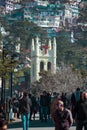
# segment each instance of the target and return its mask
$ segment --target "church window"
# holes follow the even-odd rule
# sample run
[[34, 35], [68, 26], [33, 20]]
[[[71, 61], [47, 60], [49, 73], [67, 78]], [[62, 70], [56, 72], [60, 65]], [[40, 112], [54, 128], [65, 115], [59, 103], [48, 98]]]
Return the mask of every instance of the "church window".
[[51, 70], [51, 64], [52, 63], [48, 62], [47, 67], [48, 70]]
[[43, 71], [44, 69], [44, 63], [42, 62], [40, 62], [40, 71]]

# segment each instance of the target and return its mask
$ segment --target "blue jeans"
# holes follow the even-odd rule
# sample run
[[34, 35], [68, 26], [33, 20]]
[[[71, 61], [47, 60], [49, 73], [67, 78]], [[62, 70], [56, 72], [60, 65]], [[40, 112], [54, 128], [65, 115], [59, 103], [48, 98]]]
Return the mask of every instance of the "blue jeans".
[[48, 107], [46, 106], [41, 106], [41, 120], [45, 119], [46, 122], [47, 119]]
[[21, 114], [21, 117], [23, 126], [23, 130], [28, 130], [29, 124], [30, 113], [26, 114]]

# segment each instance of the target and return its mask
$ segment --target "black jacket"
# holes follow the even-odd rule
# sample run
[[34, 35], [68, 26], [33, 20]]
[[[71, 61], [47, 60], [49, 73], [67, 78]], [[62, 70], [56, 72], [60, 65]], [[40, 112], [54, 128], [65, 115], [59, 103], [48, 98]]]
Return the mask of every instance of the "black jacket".
[[86, 121], [87, 119], [87, 99], [83, 100], [85, 101], [81, 101], [77, 102], [77, 103], [74, 109], [74, 115], [73, 116], [74, 118], [77, 117], [77, 120], [84, 121]]
[[31, 99], [27, 96], [28, 97], [24, 97], [20, 100], [19, 105], [19, 112], [23, 114], [27, 114], [30, 113], [30, 109], [32, 102], [31, 104]]
[[58, 110], [56, 110], [53, 118], [55, 124], [56, 130], [66, 130], [67, 129], [68, 130], [70, 126], [71, 126], [73, 122], [72, 115], [70, 111], [71, 110], [66, 109], [65, 108], [62, 112]]

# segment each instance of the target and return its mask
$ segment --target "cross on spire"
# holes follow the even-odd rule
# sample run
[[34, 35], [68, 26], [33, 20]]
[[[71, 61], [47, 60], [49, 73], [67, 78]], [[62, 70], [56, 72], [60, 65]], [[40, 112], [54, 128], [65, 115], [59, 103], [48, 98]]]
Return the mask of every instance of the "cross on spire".
[[48, 45], [44, 45], [43, 47], [45, 51], [45, 54], [47, 54], [47, 51], [49, 47]]

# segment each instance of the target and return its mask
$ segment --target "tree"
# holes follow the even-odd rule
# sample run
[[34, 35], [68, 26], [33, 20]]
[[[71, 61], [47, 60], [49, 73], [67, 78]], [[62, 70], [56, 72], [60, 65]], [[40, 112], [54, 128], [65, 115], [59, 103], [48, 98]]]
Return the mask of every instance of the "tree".
[[[45, 31], [41, 28], [39, 27], [35, 24], [31, 22], [29, 22], [25, 20], [16, 20], [18, 21], [11, 23], [13, 24], [9, 24], [8, 32], [9, 31], [11, 35], [11, 40], [9, 41], [9, 39], [6, 39], [10, 42], [13, 42], [13, 44], [16, 46], [19, 42], [20, 44], [20, 62], [23, 62], [24, 64], [26, 57], [26, 50], [31, 48], [31, 44], [32, 38], [37, 36], [40, 35], [38, 36], [42, 35], [42, 32], [45, 36], [46, 35]], [[18, 39], [19, 37], [20, 41], [18, 42], [17, 38]]]
[[40, 80], [33, 83], [32, 84], [31, 91], [37, 95], [38, 95], [39, 92], [39, 94], [44, 90], [45, 90], [49, 92], [51, 91], [52, 92], [56, 92], [60, 93], [65, 92], [70, 94], [71, 93], [78, 87], [82, 88], [84, 84], [84, 78], [82, 78], [82, 75], [79, 70], [75, 70], [73, 65], [71, 66], [65, 66], [63, 63], [60, 67], [59, 66], [55, 75], [54, 75], [49, 72], [47, 72], [45, 71], [40, 73], [41, 78], [40, 79]]
[[19, 22], [19, 20], [15, 22], [14, 23], [9, 25], [10, 26], [9, 30], [11, 34], [14, 38], [14, 40], [19, 37], [20, 37], [21, 46], [26, 48], [30, 47], [31, 43], [32, 36], [33, 37], [34, 37], [41, 34], [41, 33], [45, 31], [43, 29], [39, 27], [35, 24], [31, 22], [29, 22], [25, 20], [20, 20]]
[[87, 22], [87, 2], [82, 2], [79, 6], [79, 12], [80, 10], [79, 16], [79, 20], [78, 18], [79, 21], [77, 22], [83, 23], [83, 24]]
[[70, 41], [70, 39], [66, 36], [59, 36], [61, 37], [57, 37], [57, 65], [59, 66], [60, 63], [63, 62], [68, 65], [73, 64], [75, 65], [73, 66], [78, 66], [79, 62], [78, 64], [79, 59], [81, 59], [82, 54], [83, 56], [82, 51], [82, 47], [80, 47], [80, 46], [76, 44], [72, 44]]
[[74, 27], [75, 34], [75, 38], [77, 39], [78, 44], [82, 46], [83, 47], [87, 47], [87, 43], [86, 45], [87, 41], [87, 2], [82, 2], [81, 4], [80, 2], [79, 9], [79, 16], [77, 21], [77, 25], [78, 26]]

